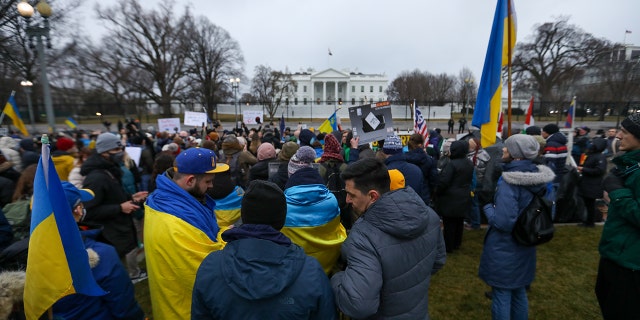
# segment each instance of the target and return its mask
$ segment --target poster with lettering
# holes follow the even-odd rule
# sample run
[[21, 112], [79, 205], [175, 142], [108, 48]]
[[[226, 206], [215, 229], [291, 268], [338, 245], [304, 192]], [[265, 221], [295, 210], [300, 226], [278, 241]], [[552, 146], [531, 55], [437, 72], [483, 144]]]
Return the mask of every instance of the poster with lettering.
[[373, 104], [369, 104], [351, 107], [349, 109], [349, 116], [351, 123], [354, 138], [359, 136], [359, 145], [385, 139], [388, 133], [394, 133], [393, 120], [391, 114], [391, 107], [389, 101], [384, 101]]
[[243, 120], [246, 125], [254, 125], [259, 124], [256, 120], [258, 118], [261, 124], [264, 118], [263, 115], [263, 111], [259, 110], [243, 110]]
[[205, 126], [207, 122], [207, 114], [202, 112], [197, 112], [185, 111], [184, 116], [184, 125], [189, 126], [201, 127], [204, 122]]
[[181, 131], [180, 118], [159, 118], [158, 121], [158, 129], [160, 132], [167, 131], [171, 133], [177, 132]]

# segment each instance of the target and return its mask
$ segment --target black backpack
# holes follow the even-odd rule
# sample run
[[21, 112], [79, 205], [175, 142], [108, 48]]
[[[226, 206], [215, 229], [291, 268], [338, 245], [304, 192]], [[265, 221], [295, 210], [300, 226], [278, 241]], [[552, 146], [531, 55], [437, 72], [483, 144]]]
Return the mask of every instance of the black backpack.
[[532, 200], [519, 215], [512, 231], [512, 236], [518, 244], [525, 246], [536, 246], [550, 241], [553, 237], [555, 229], [553, 225], [552, 214], [552, 206], [551, 202], [543, 197], [545, 190], [544, 188], [540, 193], [535, 193]]
[[344, 180], [340, 177], [342, 166], [346, 166], [346, 164], [329, 161], [327, 162], [321, 163], [325, 170], [323, 178], [325, 185], [330, 192], [334, 194], [338, 202], [341, 214], [341, 220], [344, 227], [349, 229], [352, 223], [351, 214], [351, 206], [346, 203], [346, 191], [344, 190], [345, 186]]

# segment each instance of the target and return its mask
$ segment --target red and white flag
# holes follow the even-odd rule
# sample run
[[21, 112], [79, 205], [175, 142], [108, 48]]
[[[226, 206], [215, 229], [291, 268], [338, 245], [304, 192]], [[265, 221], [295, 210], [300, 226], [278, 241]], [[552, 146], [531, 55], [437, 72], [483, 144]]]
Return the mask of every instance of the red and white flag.
[[426, 139], [428, 135], [427, 123], [426, 122], [417, 106], [416, 100], [414, 99], [413, 107], [414, 109], [414, 133], [418, 133], [422, 135]]
[[534, 98], [532, 95], [530, 102], [527, 112], [525, 120], [525, 125], [524, 127], [525, 129], [531, 126], [533, 126], [535, 125], [535, 121], [533, 115]]
[[502, 138], [503, 130], [503, 112], [501, 111], [499, 115], [498, 121], [497, 134], [500, 138]]

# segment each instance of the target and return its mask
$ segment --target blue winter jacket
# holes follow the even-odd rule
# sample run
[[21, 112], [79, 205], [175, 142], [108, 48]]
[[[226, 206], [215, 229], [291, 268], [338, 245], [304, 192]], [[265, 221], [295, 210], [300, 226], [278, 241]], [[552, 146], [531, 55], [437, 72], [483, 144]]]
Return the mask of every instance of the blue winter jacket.
[[315, 259], [306, 255], [301, 247], [294, 244], [280, 232], [267, 225], [246, 224], [226, 231], [222, 235], [223, 240], [228, 242], [223, 250], [211, 253], [202, 263], [198, 271], [194, 287], [191, 314], [194, 319], [336, 319], [336, 311], [333, 296], [329, 282], [320, 265]]
[[92, 273], [97, 283], [108, 294], [98, 297], [94, 297], [78, 294], [69, 295], [57, 301], [53, 306], [54, 316], [64, 319], [90, 319], [94, 320], [121, 319], [144, 319], [144, 313], [136, 301], [134, 293], [134, 287], [127, 272], [121, 262], [114, 247], [96, 240], [100, 233], [101, 229], [93, 229], [81, 232], [86, 249], [91, 249], [97, 253], [99, 260], [90, 259]]
[[424, 180], [422, 172], [418, 166], [407, 161], [404, 153], [400, 154], [395, 154], [390, 156], [385, 160], [385, 164], [389, 170], [396, 169], [400, 171], [403, 175], [405, 179], [405, 186], [409, 186], [424, 199], [422, 195], [423, 190], [423, 186]]
[[531, 283], [535, 277], [536, 259], [536, 247], [530, 247], [519, 245], [513, 238], [511, 232], [519, 215], [534, 197], [533, 192], [539, 192], [546, 187], [555, 178], [552, 170], [546, 166], [542, 165], [537, 166], [529, 160], [520, 160], [508, 163], [503, 166], [502, 176], [497, 185], [494, 203], [485, 205], [484, 209], [489, 225], [480, 262], [479, 273], [480, 278], [490, 286], [506, 289], [513, 289], [523, 287]]

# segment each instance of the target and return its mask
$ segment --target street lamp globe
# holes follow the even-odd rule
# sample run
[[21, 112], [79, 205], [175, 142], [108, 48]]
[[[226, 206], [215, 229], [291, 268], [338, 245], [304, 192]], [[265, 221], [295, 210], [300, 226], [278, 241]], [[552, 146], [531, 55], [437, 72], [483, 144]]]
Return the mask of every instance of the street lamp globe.
[[22, 0], [21, 2], [17, 4], [17, 9], [20, 15], [25, 18], [30, 18], [32, 17], [34, 13], [34, 9], [26, 0]]
[[40, 14], [42, 17], [47, 18], [51, 16], [52, 12], [50, 5], [43, 0], [40, 0], [36, 5], [36, 9]]

